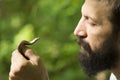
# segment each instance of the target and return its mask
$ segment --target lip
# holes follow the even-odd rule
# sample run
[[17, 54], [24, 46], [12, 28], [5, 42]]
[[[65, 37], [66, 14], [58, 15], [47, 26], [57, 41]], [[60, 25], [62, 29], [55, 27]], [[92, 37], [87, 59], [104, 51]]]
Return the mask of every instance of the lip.
[[83, 43], [86, 42], [82, 39], [80, 38], [79, 37], [77, 41], [78, 45], [83, 46]]
[[78, 38], [77, 42], [79, 46], [85, 49], [88, 48], [88, 43], [82, 38]]

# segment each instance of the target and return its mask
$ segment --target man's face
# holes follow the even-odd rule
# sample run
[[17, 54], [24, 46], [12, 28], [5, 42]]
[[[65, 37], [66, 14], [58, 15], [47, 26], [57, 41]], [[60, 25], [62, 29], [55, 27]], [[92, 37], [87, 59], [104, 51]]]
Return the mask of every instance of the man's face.
[[116, 57], [118, 56], [117, 51], [115, 46], [116, 44], [116, 38], [113, 32], [113, 28], [111, 23], [109, 19], [109, 18], [111, 15], [111, 11], [110, 6], [106, 3], [104, 3], [104, 0], [100, 1], [90, 0], [86, 0], [83, 6], [82, 7], [82, 11], [81, 9], [82, 16], [74, 32], [74, 33], [78, 38], [78, 42], [81, 46], [80, 59], [81, 64], [86, 73], [90, 76], [96, 75], [99, 72], [114, 67], [118, 58]]

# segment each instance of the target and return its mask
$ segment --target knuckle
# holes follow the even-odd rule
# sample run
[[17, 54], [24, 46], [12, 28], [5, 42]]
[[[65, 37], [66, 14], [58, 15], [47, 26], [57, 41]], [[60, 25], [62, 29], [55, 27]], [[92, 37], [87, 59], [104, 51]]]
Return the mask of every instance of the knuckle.
[[16, 50], [12, 52], [12, 57], [16, 52]]
[[42, 61], [40, 57], [39, 56], [35, 56], [34, 58], [34, 62], [37, 64], [41, 63]]
[[35, 60], [36, 58], [36, 61], [40, 61], [41, 60], [39, 56], [36, 56]]
[[11, 66], [11, 70], [10, 74], [11, 76], [19, 74], [19, 73], [25, 69], [28, 64], [29, 63], [21, 63], [23, 64], [18, 64], [16, 68], [16, 65], [14, 66], [15, 65]]
[[40, 62], [41, 64], [41, 60], [39, 56], [34, 56], [32, 60], [31, 61], [32, 64], [38, 66], [39, 64]]
[[30, 62], [25, 62], [21, 64], [16, 71], [18, 72], [22, 71], [26, 68], [29, 63]]
[[17, 53], [18, 53], [18, 50], [14, 50], [12, 53], [12, 57], [13, 56]]
[[27, 49], [26, 49], [25, 53], [29, 53], [33, 52], [33, 50], [29, 48]]
[[9, 78], [10, 80], [14, 80], [15, 76], [15, 73], [11, 72], [9, 74]]

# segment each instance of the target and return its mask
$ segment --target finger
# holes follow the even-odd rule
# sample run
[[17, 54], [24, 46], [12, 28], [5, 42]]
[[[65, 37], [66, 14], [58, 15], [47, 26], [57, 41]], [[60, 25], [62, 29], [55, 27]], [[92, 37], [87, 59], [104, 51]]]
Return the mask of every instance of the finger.
[[15, 50], [12, 54], [12, 62], [17, 61], [26, 61], [26, 57], [25, 59], [24, 56], [17, 50]]
[[23, 67], [25, 65], [30, 61], [26, 60], [26, 58], [25, 58], [21, 55], [22, 54], [17, 51], [19, 50], [15, 50], [12, 54], [11, 61], [11, 65], [9, 75], [9, 80], [21, 80], [17, 78], [19, 78], [17, 75], [17, 74]]
[[12, 74], [14, 75], [10, 74], [9, 75], [9, 80], [23, 80], [21, 79], [19, 78], [21, 77], [17, 77], [19, 76]]
[[18, 69], [19, 71], [19, 67], [23, 67], [21, 66], [25, 64], [29, 61], [27, 61], [26, 58], [25, 58], [21, 55], [22, 54], [17, 51], [19, 50], [16, 50], [12, 53], [11, 64], [12, 69]]
[[40, 57], [39, 56], [34, 53], [36, 52], [33, 52], [33, 50], [29, 48], [27, 49], [26, 50], [24, 54], [25, 56], [29, 58], [29, 62], [30, 60], [33, 64], [37, 64], [38, 61], [40, 61]]

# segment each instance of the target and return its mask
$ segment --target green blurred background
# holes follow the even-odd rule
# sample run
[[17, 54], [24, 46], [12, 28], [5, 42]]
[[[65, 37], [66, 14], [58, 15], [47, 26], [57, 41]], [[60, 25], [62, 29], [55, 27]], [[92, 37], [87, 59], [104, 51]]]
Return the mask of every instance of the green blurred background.
[[83, 4], [84, 0], [0, 0], [0, 80], [8, 80], [8, 76], [10, 68], [10, 60], [12, 51], [16, 49], [18, 44], [21, 40], [27, 40], [29, 41], [36, 37], [40, 37], [40, 39], [37, 43], [32, 46], [29, 46], [39, 55], [40, 55], [44, 62], [49, 73], [50, 80], [94, 80], [89, 78], [83, 73], [83, 72], [79, 64], [79, 59], [78, 61], [79, 53], [78, 55], [79, 49], [81, 47], [78, 46], [76, 42], [76, 38], [73, 34], [73, 32], [81, 16], [81, 5]]

